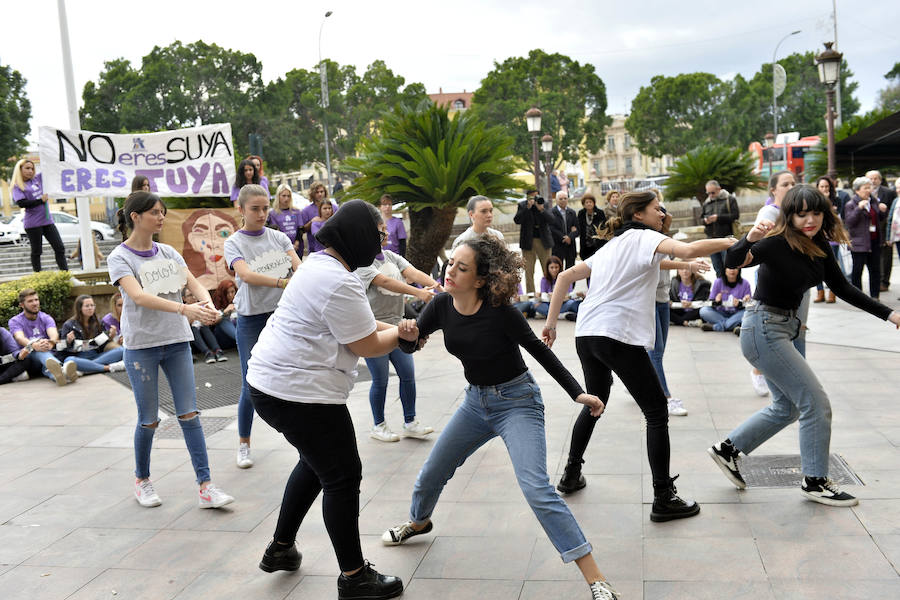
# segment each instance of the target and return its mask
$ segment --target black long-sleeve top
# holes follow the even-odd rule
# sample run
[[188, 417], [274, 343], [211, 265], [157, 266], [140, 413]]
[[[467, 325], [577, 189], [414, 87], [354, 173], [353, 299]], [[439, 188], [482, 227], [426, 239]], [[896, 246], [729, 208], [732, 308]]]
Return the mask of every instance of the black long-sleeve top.
[[[527, 371], [519, 346], [524, 347], [573, 399], [584, 392], [582, 387], [548, 347], [536, 337], [521, 312], [509, 305], [493, 307], [485, 301], [474, 315], [463, 315], [455, 310], [451, 296], [443, 292], [427, 304], [418, 318], [419, 338], [423, 338], [438, 330], [443, 330], [445, 348], [463, 363], [465, 378], [470, 384], [484, 386], [497, 385], [511, 380]], [[401, 350], [411, 352], [414, 348], [413, 343], [401, 343]]]
[[749, 266], [759, 265], [757, 285], [753, 297], [760, 303], [788, 310], [798, 310], [805, 291], [824, 280], [836, 295], [850, 304], [884, 320], [890, 316], [891, 309], [866, 295], [848, 282], [837, 264], [828, 242], [821, 240], [814, 242], [824, 253], [824, 257], [813, 257], [793, 250], [782, 235], [764, 238], [754, 243], [749, 242], [746, 236], [727, 250], [725, 264], [729, 268], [737, 268], [743, 264], [748, 251], [752, 253], [753, 259]]

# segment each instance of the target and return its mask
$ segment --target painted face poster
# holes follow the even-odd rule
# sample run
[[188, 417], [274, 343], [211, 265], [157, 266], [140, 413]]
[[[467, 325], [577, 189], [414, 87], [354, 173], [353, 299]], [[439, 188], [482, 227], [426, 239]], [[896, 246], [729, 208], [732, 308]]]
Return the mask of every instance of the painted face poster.
[[206, 289], [214, 290], [222, 281], [228, 280], [233, 281], [233, 274], [229, 271], [224, 256], [224, 245], [227, 238], [240, 228], [241, 217], [238, 211], [232, 208], [213, 209], [203, 208], [199, 209], [186, 209], [168, 210], [159, 241], [172, 246], [181, 253], [190, 271]]
[[151, 191], [163, 197], [229, 196], [235, 177], [234, 154], [230, 124], [217, 124], [177, 130], [142, 134], [114, 134], [77, 130], [66, 130], [43, 126], [39, 130], [41, 169], [45, 193], [54, 199], [76, 196], [101, 196], [124, 197], [131, 193], [131, 180], [140, 175], [148, 177]]

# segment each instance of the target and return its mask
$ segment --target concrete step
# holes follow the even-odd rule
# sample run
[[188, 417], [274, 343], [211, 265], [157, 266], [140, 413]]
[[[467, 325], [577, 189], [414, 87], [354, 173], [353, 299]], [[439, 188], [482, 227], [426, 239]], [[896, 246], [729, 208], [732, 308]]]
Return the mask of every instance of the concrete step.
[[[30, 259], [31, 247], [27, 242], [22, 244], [0, 246], [0, 277], [7, 279], [27, 275], [33, 272]], [[54, 257], [53, 251], [49, 244], [45, 241], [42, 247], [42, 270], [58, 270]], [[120, 242], [115, 240], [106, 240], [97, 243], [100, 250], [106, 257]], [[79, 260], [69, 260], [70, 270], [75, 271], [81, 270], [81, 264]], [[75, 249], [76, 243], [65, 244], [67, 257]], [[100, 263], [101, 268], [106, 266], [105, 260]]]

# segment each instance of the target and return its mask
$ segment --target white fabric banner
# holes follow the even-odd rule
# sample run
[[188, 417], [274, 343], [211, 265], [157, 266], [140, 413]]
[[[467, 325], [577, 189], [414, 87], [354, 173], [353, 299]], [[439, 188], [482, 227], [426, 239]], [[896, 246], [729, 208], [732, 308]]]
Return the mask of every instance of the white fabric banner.
[[126, 197], [131, 191], [131, 183], [134, 176], [142, 175], [148, 178], [152, 192], [164, 197], [207, 196], [229, 196], [235, 178], [234, 151], [230, 124], [226, 123], [162, 132], [138, 134], [113, 134], [76, 130], [66, 130], [43, 126], [39, 128], [40, 158], [44, 192], [53, 198], [80, 196], [101, 196]]

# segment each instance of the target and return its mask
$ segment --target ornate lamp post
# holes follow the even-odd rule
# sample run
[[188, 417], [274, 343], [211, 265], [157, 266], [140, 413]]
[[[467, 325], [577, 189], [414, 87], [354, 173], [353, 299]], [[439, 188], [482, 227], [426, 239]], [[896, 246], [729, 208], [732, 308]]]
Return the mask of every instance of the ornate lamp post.
[[540, 172], [540, 166], [538, 150], [538, 134], [541, 129], [541, 117], [542, 113], [537, 107], [532, 107], [525, 113], [527, 129], [531, 134], [533, 149], [533, 163], [535, 186], [536, 191], [541, 189], [539, 176]]
[[546, 175], [545, 192], [545, 196], [550, 201], [550, 183], [549, 176], [552, 169], [551, 157], [553, 140], [552, 136], [546, 133], [541, 139], [541, 145], [545, 158], [545, 171]]
[[827, 174], [833, 181], [836, 175], [835, 158], [834, 124], [835, 116], [834, 107], [835, 85], [839, 78], [842, 54], [833, 49], [833, 42], [826, 42], [824, 51], [815, 58], [820, 82], [826, 85], [826, 94], [827, 108], [826, 112], [827, 130]]

